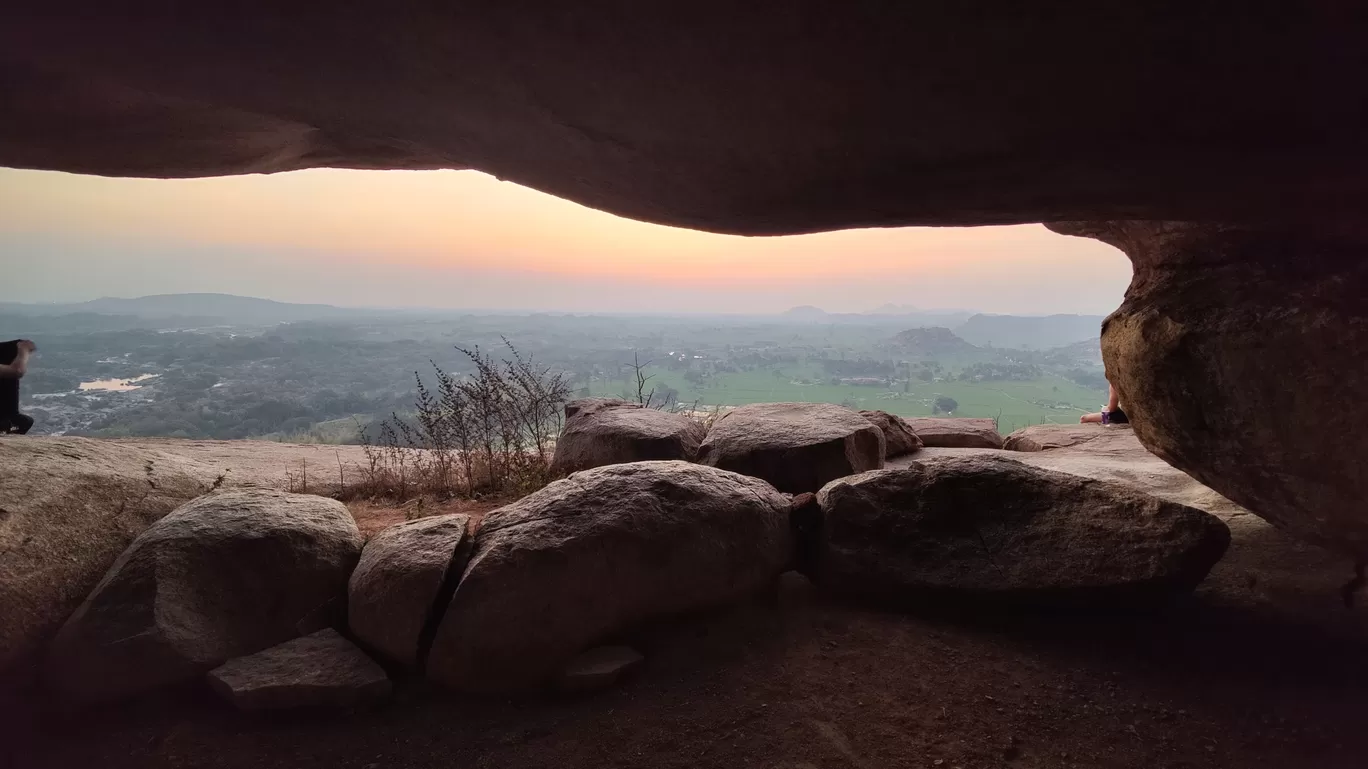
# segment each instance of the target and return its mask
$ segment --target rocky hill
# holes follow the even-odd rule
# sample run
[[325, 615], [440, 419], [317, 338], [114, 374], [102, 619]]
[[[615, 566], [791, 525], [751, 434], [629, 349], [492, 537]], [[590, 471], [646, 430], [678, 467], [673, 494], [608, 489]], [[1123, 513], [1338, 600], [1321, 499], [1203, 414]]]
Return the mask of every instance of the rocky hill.
[[892, 347], [897, 351], [907, 355], [919, 357], [930, 357], [950, 355], [974, 351], [978, 348], [958, 336], [948, 328], [940, 327], [912, 328], [901, 332], [893, 338]]

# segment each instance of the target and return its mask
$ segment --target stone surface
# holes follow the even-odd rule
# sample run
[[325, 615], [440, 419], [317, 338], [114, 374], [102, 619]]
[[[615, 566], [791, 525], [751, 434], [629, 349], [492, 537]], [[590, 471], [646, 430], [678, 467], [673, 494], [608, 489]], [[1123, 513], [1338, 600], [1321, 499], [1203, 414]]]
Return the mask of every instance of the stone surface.
[[563, 691], [574, 692], [587, 692], [600, 690], [611, 686], [640, 666], [645, 658], [634, 649], [624, 646], [604, 646], [587, 650], [574, 658], [561, 674], [558, 684]]
[[882, 467], [885, 452], [883, 432], [857, 412], [837, 405], [810, 403], [768, 403], [742, 406], [725, 413], [712, 426], [699, 450], [698, 461], [703, 464], [763, 479], [782, 491], [790, 493], [815, 492], [828, 482], [840, 477]]
[[551, 470], [553, 474], [560, 475], [610, 464], [655, 460], [675, 460], [694, 461], [706, 431], [701, 422], [691, 416], [627, 405], [572, 403], [566, 406], [567, 413], [574, 412], [557, 440]]
[[148, 526], [184, 502], [208, 491], [216, 480], [211, 468], [167, 453], [80, 438], [0, 437], [0, 682], [10, 680], [16, 685], [33, 677], [38, 652], [96, 584], [127, 545]]
[[582, 650], [650, 619], [726, 605], [742, 599], [771, 583], [791, 562], [794, 552], [787, 498], [762, 481], [700, 465], [676, 461], [612, 465], [572, 475], [486, 516], [476, 534], [474, 553], [438, 629], [427, 664], [429, 677], [460, 691], [493, 692], [526, 689], [547, 681]]
[[1122, 305], [1103, 325], [1102, 348], [1106, 367], [1140, 441], [1155, 454], [1296, 537], [1368, 562], [1368, 507], [1363, 502], [1368, 483], [1368, 434], [1362, 427], [1368, 368], [1360, 363], [1368, 352], [1368, 265], [1362, 245], [1331, 240], [1323, 234], [1162, 222], [1055, 226], [1062, 231], [1098, 237], [1122, 249], [1132, 259], [1135, 274]]
[[1038, 452], [1079, 446], [1093, 440], [1101, 438], [1114, 431], [1129, 432], [1131, 428], [1127, 425], [1108, 425], [1092, 424], [1058, 425], [1043, 424], [1030, 426], [1014, 431], [1004, 439], [1002, 448], [1012, 451], [1027, 452]]
[[911, 418], [906, 421], [921, 440], [924, 447], [949, 448], [982, 448], [999, 449], [1003, 448], [1003, 439], [997, 430], [995, 421], [990, 418]]
[[417, 669], [422, 661], [425, 629], [430, 633], [436, 626], [429, 628], [433, 613], [441, 599], [444, 584], [453, 589], [469, 558], [472, 539], [468, 534], [469, 515], [452, 514], [423, 518], [384, 529], [367, 543], [349, 582], [348, 615], [351, 631], [358, 640], [385, 657], [410, 669]]
[[228, 661], [207, 674], [211, 687], [240, 710], [248, 711], [310, 707], [350, 707], [383, 700], [392, 692], [391, 683], [383, 669], [352, 643], [332, 629], [325, 629], [253, 654]]
[[567, 421], [579, 415], [585, 415], [609, 408], [642, 408], [639, 404], [631, 403], [621, 398], [588, 397], [569, 401], [564, 405], [564, 413]]
[[[1072, 425], [1033, 427], [1035, 437], [1047, 447], [1034, 452], [982, 449], [927, 448], [920, 453], [890, 461], [889, 467], [904, 468], [919, 460], [936, 457], [1002, 456], [1034, 466], [1087, 478], [1117, 482], [1152, 495], [1214, 514], [1233, 525], [1235, 521], [1253, 518], [1248, 511], [1148, 451], [1129, 428], [1092, 426], [1101, 433], [1089, 441], [1054, 447], [1049, 445], [1068, 443], [1067, 436], [1076, 435]], [[1056, 440], [1040, 433], [1047, 430], [1058, 431], [1062, 436]]]
[[47, 653], [47, 681], [64, 700], [82, 702], [109, 700], [192, 679], [234, 657], [245, 656], [293, 638], [300, 619], [334, 596], [342, 595], [361, 548], [361, 537], [346, 507], [332, 499], [265, 490], [218, 491], [185, 504], [149, 527], [121, 554], [98, 585], [62, 627]]
[[773, 1], [726, 5], [682, 18], [670, 7], [614, 2], [433, 5], [398, 12], [381, 3], [287, 5], [256, 0], [197, 8], [193, 15], [168, 4], [128, 14], [106, 3], [81, 0], [59, 5], [30, 4], [0, 27], [7, 111], [0, 132], [0, 165], [116, 175], [183, 176], [279, 171], [305, 167], [472, 168], [619, 215], [680, 226], [746, 234], [780, 234], [878, 225], [1015, 223], [1087, 218], [1301, 220], [1356, 225], [1368, 196], [1363, 180], [1367, 60], [1362, 55], [1363, 24], [1341, 4], [1319, 0], [1279, 12], [1203, 13], [1189, 7], [1095, 4], [1060, 14], [1008, 2], [932, 5], [855, 0], [792, 5]]
[[899, 416], [878, 410], [862, 410], [858, 413], [880, 428], [885, 438], [885, 457], [890, 458], [912, 453], [921, 449], [923, 444], [906, 420]]
[[987, 601], [1039, 606], [1120, 607], [1152, 605], [1194, 589], [1222, 556], [1231, 539], [1228, 527], [1215, 516], [1117, 485], [1040, 469], [1000, 455], [918, 459], [904, 469], [876, 471], [831, 483], [817, 495], [824, 514], [823, 545], [815, 578], [827, 590], [895, 603]]

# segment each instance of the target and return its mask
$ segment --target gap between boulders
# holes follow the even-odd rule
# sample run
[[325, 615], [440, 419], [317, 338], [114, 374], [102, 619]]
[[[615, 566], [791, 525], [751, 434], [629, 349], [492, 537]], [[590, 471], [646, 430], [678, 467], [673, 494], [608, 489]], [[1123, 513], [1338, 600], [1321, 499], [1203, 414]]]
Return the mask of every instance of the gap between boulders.
[[428, 657], [434, 640], [460, 582], [470, 558], [474, 551], [475, 536], [483, 521], [471, 521], [467, 528], [466, 536], [462, 537], [452, 554], [436, 595], [430, 607], [419, 635], [416, 662], [416, 668], [419, 675], [425, 675]]

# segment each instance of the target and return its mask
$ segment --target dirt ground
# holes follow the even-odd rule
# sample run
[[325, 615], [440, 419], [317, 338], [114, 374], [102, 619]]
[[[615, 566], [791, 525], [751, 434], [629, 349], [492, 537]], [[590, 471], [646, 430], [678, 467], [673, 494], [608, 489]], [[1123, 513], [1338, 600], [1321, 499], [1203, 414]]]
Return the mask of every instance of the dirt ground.
[[628, 637], [648, 658], [639, 675], [612, 690], [581, 699], [470, 700], [402, 683], [393, 702], [380, 709], [351, 713], [241, 715], [197, 689], [72, 715], [21, 714], [3, 722], [13, 728], [7, 765], [26, 769], [83, 767], [422, 768], [574, 769], [738, 767], [788, 768], [979, 767], [1319, 767], [1368, 767], [1368, 608], [1345, 609], [1336, 593], [1350, 569], [1323, 551], [1298, 545], [1251, 516], [1233, 520], [1233, 549], [1194, 598], [1158, 616], [906, 616], [829, 603], [798, 575], [786, 575], [773, 594], [723, 613], [675, 620]]

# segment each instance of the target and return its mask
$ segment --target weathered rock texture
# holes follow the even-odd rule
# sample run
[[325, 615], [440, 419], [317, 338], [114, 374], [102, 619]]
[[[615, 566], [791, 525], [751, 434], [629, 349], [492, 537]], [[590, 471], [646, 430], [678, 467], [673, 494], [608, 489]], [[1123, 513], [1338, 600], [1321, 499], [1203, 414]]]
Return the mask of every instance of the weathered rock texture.
[[474, 554], [438, 629], [426, 666], [429, 677], [462, 691], [489, 692], [525, 689], [547, 680], [584, 649], [648, 619], [723, 605], [742, 598], [774, 580], [794, 557], [788, 499], [762, 481], [704, 466], [675, 461], [612, 465], [572, 475], [485, 517], [476, 533]]
[[1363, 428], [1363, 393], [1368, 384], [1368, 264], [1362, 247], [1300, 233], [1162, 222], [1054, 226], [1064, 232], [1099, 237], [1128, 253], [1136, 270], [1123, 305], [1104, 322], [1102, 344], [1107, 370], [1141, 442], [1154, 453], [1219, 492], [1298, 537], [1368, 562], [1368, 433]]
[[391, 694], [392, 686], [383, 669], [352, 643], [332, 629], [326, 629], [250, 655], [231, 660], [210, 672], [208, 678], [212, 688], [239, 709], [247, 711], [308, 707], [349, 707], [382, 700]]
[[564, 413], [567, 420], [580, 415], [587, 415], [607, 408], [641, 408], [640, 404], [631, 403], [621, 398], [588, 397], [569, 401], [564, 405]]
[[411, 669], [419, 667], [431, 634], [435, 629], [433, 614], [447, 586], [446, 601], [466, 566], [472, 546], [472, 538], [468, 535], [469, 515], [452, 514], [425, 518], [392, 526], [382, 531], [367, 543], [349, 582], [348, 617], [351, 630], [357, 639], [389, 659]]
[[609, 403], [584, 404], [577, 401], [567, 405], [567, 414], [573, 412], [557, 441], [551, 468], [553, 474], [561, 475], [606, 465], [628, 462], [658, 460], [676, 460], [693, 461], [706, 432], [702, 422], [687, 415], [628, 405], [613, 405]]
[[48, 682], [66, 699], [82, 702], [113, 699], [192, 679], [232, 658], [251, 654], [295, 637], [297, 621], [325, 602], [345, 593], [347, 580], [361, 550], [361, 537], [352, 518], [342, 503], [320, 497], [263, 490], [219, 491], [187, 503], [148, 528], [132, 543], [58, 633], [47, 654]]
[[1027, 452], [1048, 451], [1078, 446], [1105, 437], [1115, 431], [1127, 432], [1131, 429], [1128, 425], [1103, 425], [1102, 424], [1056, 425], [1048, 424], [1028, 426], [1011, 433], [1004, 439], [1002, 448], [1012, 451]]
[[742, 406], [723, 414], [711, 428], [699, 450], [698, 461], [704, 464], [763, 479], [786, 493], [815, 492], [830, 480], [883, 466], [885, 449], [883, 431], [855, 411], [837, 405], [808, 403], [772, 403]]
[[209, 491], [215, 480], [210, 469], [172, 455], [86, 439], [0, 438], [0, 679], [10, 678], [16, 683], [31, 676], [37, 652], [84, 599], [123, 550], [151, 524], [187, 500]]
[[1368, 85], [1363, 23], [1345, 3], [1320, 0], [1232, 14], [1134, 4], [1098, 4], [1059, 13], [1019, 3], [751, 2], [684, 16], [658, 5], [615, 2], [433, 5], [397, 12], [388, 3], [284, 4], [260, 0], [198, 7], [156, 6], [131, 14], [111, 4], [80, 0], [62, 5], [29, 4], [0, 27], [7, 118], [0, 125], [0, 165], [116, 175], [194, 176], [327, 166], [365, 168], [474, 168], [617, 214], [680, 226], [750, 234], [777, 234], [873, 225], [971, 224], [1107, 218], [1356, 220], [1366, 201], [1363, 98]]
[[924, 445], [911, 427], [902, 417], [877, 410], [860, 410], [860, 415], [879, 427], [885, 437], [885, 457], [890, 458], [912, 453], [921, 449]]
[[[1148, 451], [1139, 441], [1131, 429], [1090, 425], [1095, 436], [1089, 440], [1068, 445], [1070, 436], [1079, 437], [1074, 425], [1035, 426], [1032, 433], [1043, 448], [1038, 451], [1011, 451], [983, 449], [927, 448], [917, 454], [890, 461], [889, 467], [905, 468], [920, 460], [943, 457], [1000, 456], [1034, 466], [1082, 477], [1119, 483], [1166, 500], [1212, 513], [1233, 526], [1254, 518], [1248, 511]], [[1041, 433], [1057, 430], [1061, 435], [1055, 439]]]
[[927, 417], [925, 418], [910, 418], [907, 422], [925, 447], [948, 448], [982, 448], [999, 449], [1003, 448], [1003, 439], [997, 430], [995, 420], [988, 418], [945, 418]]
[[906, 469], [875, 471], [831, 483], [817, 495], [824, 514], [823, 547], [815, 575], [820, 585], [835, 592], [869, 597], [892, 602], [941, 601], [952, 605], [969, 600], [1072, 607], [1150, 605], [1195, 588], [1223, 554], [1230, 540], [1229, 528], [1213, 515], [1153, 497], [1124, 486], [1038, 469], [998, 455], [916, 460]]

